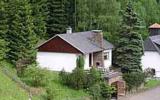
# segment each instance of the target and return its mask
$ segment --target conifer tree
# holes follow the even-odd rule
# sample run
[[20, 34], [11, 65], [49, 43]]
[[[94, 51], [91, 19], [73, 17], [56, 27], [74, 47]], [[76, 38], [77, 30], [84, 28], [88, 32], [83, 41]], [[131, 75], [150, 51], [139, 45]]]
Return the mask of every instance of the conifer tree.
[[44, 38], [46, 35], [46, 26], [47, 12], [47, 0], [28, 0], [30, 1], [33, 19], [33, 23], [35, 27], [34, 26], [34, 31], [37, 35], [37, 37], [42, 38]]
[[1, 0], [0, 3], [0, 60], [4, 59], [6, 56], [6, 52], [8, 51], [7, 46], [8, 43], [6, 41], [6, 33], [8, 32], [7, 17], [7, 13], [6, 9], [7, 5], [5, 1], [6, 0]]
[[50, 37], [54, 36], [53, 35], [65, 32], [66, 29], [68, 25], [67, 24], [67, 18], [65, 10], [65, 4], [64, 0], [48, 0], [48, 9], [49, 13], [48, 11], [47, 27], [47, 32], [49, 36]]
[[121, 29], [119, 31], [119, 39], [117, 43], [116, 49], [115, 62], [116, 66], [120, 67], [124, 73], [129, 72], [137, 71], [141, 71], [142, 70], [141, 65], [141, 57], [143, 53], [142, 44], [143, 42], [140, 34], [138, 33], [139, 29], [139, 19], [133, 9], [131, 2], [129, 2], [124, 12], [122, 12], [122, 15], [123, 19], [121, 25]]
[[16, 64], [16, 62], [20, 60], [25, 62], [26, 60], [29, 64], [30, 63], [34, 62], [36, 57], [35, 58], [36, 54], [35, 46], [37, 42], [36, 34], [34, 32], [34, 28], [33, 21], [31, 13], [31, 8], [28, 2], [28, 0], [9, 0], [9, 12], [8, 10], [9, 16], [9, 30], [7, 34], [7, 38], [9, 42], [9, 46], [8, 46], [10, 50], [7, 55], [10, 60], [15, 64]]

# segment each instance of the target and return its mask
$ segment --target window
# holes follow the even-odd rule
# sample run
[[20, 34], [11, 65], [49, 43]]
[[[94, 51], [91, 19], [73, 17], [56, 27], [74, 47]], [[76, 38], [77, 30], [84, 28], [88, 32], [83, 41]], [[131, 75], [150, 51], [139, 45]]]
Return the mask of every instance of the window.
[[109, 58], [109, 52], [105, 52], [104, 55], [104, 60], [108, 60]]

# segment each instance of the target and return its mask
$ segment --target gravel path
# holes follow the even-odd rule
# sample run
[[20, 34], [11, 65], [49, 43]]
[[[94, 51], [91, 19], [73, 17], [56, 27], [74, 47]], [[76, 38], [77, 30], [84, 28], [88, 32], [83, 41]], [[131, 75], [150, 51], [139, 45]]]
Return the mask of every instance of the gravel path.
[[120, 98], [120, 100], [160, 100], [160, 87], [158, 87], [153, 89], [137, 94], [132, 96], [131, 96], [123, 98]]

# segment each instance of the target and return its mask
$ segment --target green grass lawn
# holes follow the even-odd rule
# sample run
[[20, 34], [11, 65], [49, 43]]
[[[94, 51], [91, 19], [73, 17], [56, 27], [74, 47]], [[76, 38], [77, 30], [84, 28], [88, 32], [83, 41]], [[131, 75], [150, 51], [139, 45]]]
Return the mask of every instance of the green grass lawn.
[[156, 80], [152, 79], [148, 81], [147, 81], [145, 85], [146, 88], [148, 89], [153, 88], [159, 86], [160, 86], [160, 80]]
[[[5, 62], [2, 63], [3, 66], [0, 67], [0, 83], [0, 100], [28, 100], [28, 94], [25, 90], [21, 88], [13, 81], [10, 78], [3, 74], [1, 69], [4, 67], [10, 72], [10, 74], [17, 77], [17, 79], [19, 79], [16, 74], [16, 71], [13, 65], [9, 63]], [[48, 84], [46, 85], [55, 90], [55, 100], [73, 100], [78, 99], [76, 100], [81, 100], [82, 97], [88, 97], [89, 95], [85, 92], [82, 90], [75, 90], [61, 84], [59, 80], [58, 72], [47, 71], [47, 76], [49, 80]], [[34, 95], [33, 96], [32, 100], [45, 100], [45, 94], [46, 96], [45, 88], [42, 88], [40, 92], [38, 94]]]

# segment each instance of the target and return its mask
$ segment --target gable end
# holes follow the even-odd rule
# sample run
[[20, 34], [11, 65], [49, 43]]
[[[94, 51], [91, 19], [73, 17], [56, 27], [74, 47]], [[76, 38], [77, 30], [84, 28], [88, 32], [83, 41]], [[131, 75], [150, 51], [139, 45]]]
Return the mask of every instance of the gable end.
[[55, 36], [55, 37], [41, 45], [41, 46], [38, 47], [38, 51], [43, 52], [55, 52], [70, 53], [83, 53], [77, 49], [67, 42], [58, 36]]

